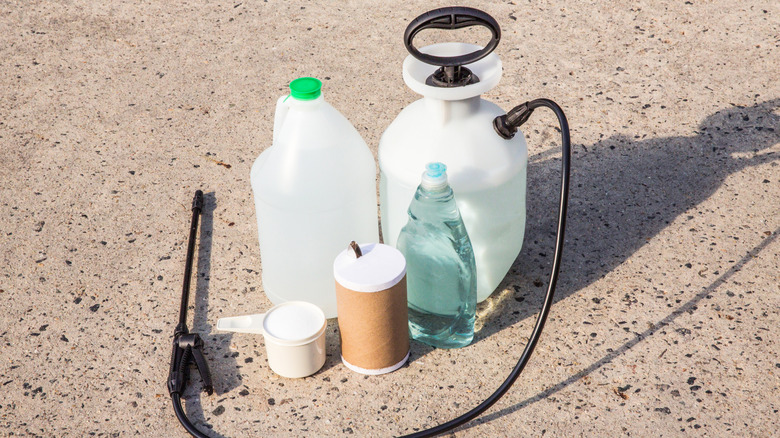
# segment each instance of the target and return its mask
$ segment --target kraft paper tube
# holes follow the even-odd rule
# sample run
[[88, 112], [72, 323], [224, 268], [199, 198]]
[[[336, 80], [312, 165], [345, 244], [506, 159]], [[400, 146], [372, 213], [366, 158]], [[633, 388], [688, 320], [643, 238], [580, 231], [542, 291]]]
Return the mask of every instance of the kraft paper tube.
[[348, 249], [339, 254], [334, 261], [339, 329], [341, 337], [342, 361], [349, 368], [359, 373], [375, 375], [391, 372], [401, 367], [409, 358], [409, 346], [405, 259], [398, 249], [377, 243], [359, 245], [361, 256], [357, 257], [354, 250]]

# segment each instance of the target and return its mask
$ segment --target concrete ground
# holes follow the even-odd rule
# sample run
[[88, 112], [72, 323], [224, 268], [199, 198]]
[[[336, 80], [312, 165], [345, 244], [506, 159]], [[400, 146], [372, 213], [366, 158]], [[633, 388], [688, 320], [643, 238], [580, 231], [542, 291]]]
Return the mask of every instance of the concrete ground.
[[[173, 330], [176, 323], [192, 195], [198, 187], [207, 192], [190, 326], [204, 336], [217, 394], [198, 397], [196, 383], [185, 400], [188, 413], [213, 436], [386, 436], [407, 433], [446, 421], [476, 405], [500, 384], [522, 350], [541, 302], [551, 257], [559, 160], [558, 138], [552, 113], [538, 110], [524, 129], [529, 141], [528, 224], [524, 248], [498, 291], [479, 310], [477, 340], [467, 348], [445, 352], [414, 344], [409, 365], [389, 375], [365, 378], [341, 365], [335, 321], [328, 325], [329, 358], [320, 373], [298, 381], [278, 377], [268, 369], [261, 336], [216, 333], [218, 317], [263, 311], [270, 305], [263, 292], [249, 169], [255, 157], [271, 144], [274, 104], [292, 78], [310, 74], [323, 79], [325, 98], [352, 121], [375, 153], [380, 135], [402, 108], [419, 97], [402, 83], [403, 32], [410, 19], [445, 2], [355, 1], [187, 1], [70, 1], [4, 1], [0, 11], [0, 436], [186, 436], [173, 413], [165, 384]], [[780, 216], [780, 3], [771, 0], [534, 2], [515, 1], [479, 5], [502, 25], [503, 37], [496, 51], [505, 66], [502, 82], [485, 97], [507, 108], [532, 98], [549, 97], [567, 109], [574, 143], [572, 191], [566, 249], [555, 307], [530, 365], [505, 397], [483, 416], [454, 432], [455, 436], [777, 436], [780, 404], [779, 314]]]

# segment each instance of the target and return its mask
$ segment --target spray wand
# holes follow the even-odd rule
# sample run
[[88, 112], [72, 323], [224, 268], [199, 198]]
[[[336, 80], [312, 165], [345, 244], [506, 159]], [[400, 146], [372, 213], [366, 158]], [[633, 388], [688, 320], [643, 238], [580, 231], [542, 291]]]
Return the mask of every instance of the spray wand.
[[181, 403], [181, 398], [189, 378], [190, 365], [194, 362], [203, 381], [203, 389], [210, 395], [214, 392], [208, 365], [203, 354], [204, 342], [197, 333], [189, 333], [186, 323], [195, 241], [197, 233], [198, 222], [203, 206], [203, 194], [202, 190], [196, 190], [192, 205], [192, 217], [185, 266], [182, 294], [178, 324], [174, 332], [170, 371], [167, 384], [177, 418], [188, 432], [195, 437], [205, 437], [187, 418]]

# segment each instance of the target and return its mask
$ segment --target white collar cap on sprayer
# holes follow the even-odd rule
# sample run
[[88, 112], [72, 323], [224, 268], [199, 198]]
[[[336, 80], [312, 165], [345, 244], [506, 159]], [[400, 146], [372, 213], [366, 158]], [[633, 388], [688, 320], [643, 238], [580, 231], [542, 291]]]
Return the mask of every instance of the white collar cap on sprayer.
[[426, 169], [422, 175], [421, 184], [422, 188], [428, 191], [435, 192], [441, 191], [448, 187], [448, 180], [446, 172], [447, 168], [445, 164], [438, 162], [432, 162], [427, 164], [426, 165]]

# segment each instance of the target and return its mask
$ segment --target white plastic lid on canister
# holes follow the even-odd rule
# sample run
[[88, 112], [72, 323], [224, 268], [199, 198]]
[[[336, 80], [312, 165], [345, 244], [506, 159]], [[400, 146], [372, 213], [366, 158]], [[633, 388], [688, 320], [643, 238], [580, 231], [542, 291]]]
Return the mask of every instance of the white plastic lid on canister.
[[322, 310], [315, 305], [307, 302], [289, 302], [278, 305], [265, 314], [263, 321], [264, 334], [273, 337], [276, 342], [287, 345], [294, 345], [305, 344], [321, 335], [326, 327], [326, 320]]
[[[481, 95], [494, 88], [499, 82], [502, 75], [502, 63], [498, 56], [493, 52], [478, 61], [464, 65], [475, 75], [479, 78], [478, 82], [463, 86], [453, 87], [440, 87], [428, 85], [427, 78], [437, 70], [440, 66], [428, 64], [419, 60], [412, 55], [408, 55], [403, 63], [403, 78], [408, 87], [417, 93], [427, 97], [445, 100], [461, 100]], [[481, 50], [482, 46], [467, 43], [455, 42], [445, 42], [419, 48], [419, 52], [431, 55], [448, 57], [459, 56]]]
[[377, 243], [360, 244], [362, 256], [357, 259], [354, 252], [350, 250], [342, 251], [336, 258], [334, 262], [334, 275], [337, 282], [348, 289], [359, 292], [378, 292], [391, 288], [401, 281], [406, 273], [406, 262], [402, 253], [393, 247]]

